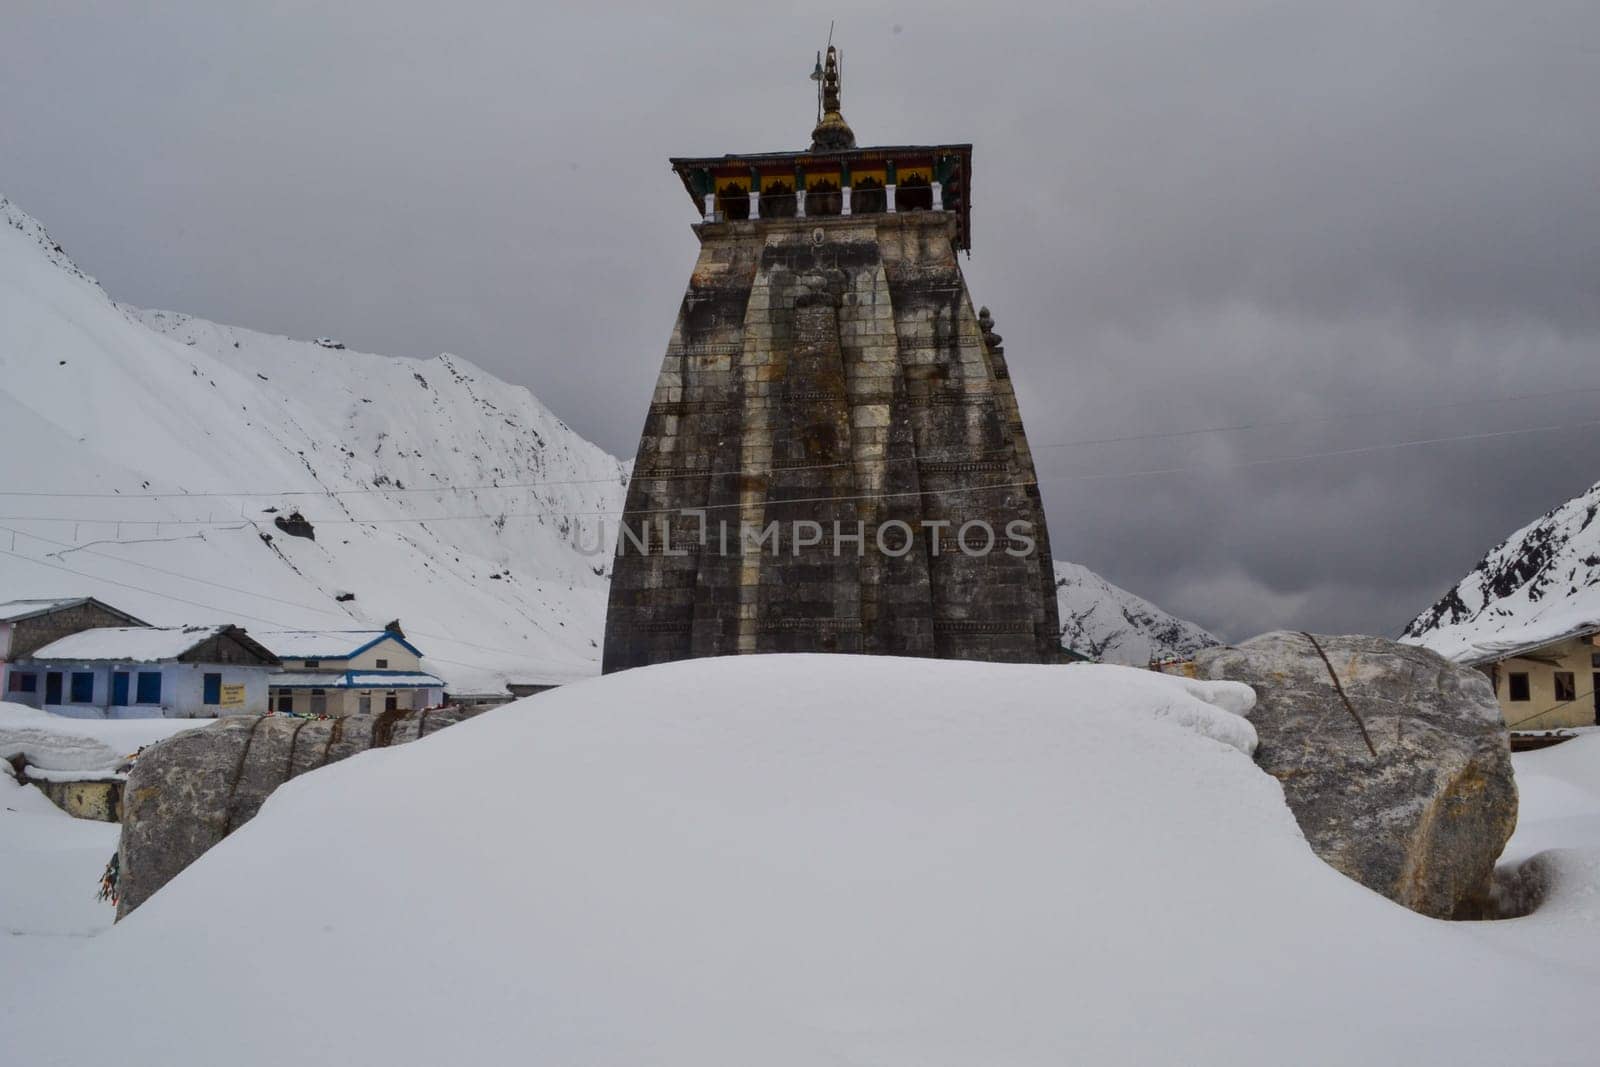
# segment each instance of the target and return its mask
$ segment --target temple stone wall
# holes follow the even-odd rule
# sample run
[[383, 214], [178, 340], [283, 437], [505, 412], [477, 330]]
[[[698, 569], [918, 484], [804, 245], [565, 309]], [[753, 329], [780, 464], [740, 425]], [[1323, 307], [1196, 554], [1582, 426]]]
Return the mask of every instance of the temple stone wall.
[[[1002, 353], [989, 347], [956, 260], [952, 214], [919, 213], [706, 223], [696, 227], [702, 243], [642, 436], [616, 560], [604, 651], [606, 671], [693, 656], [776, 651], [839, 651], [1026, 662], [1055, 661], [1059, 641], [1048, 541], [1031, 459]], [[964, 523], [985, 522], [998, 539], [986, 554], [966, 555], [955, 541]], [[1035, 547], [1027, 556], [1007, 553], [1007, 527], [1027, 522]], [[775, 529], [778, 543], [739, 536]], [[987, 539], [974, 531], [969, 547]]]

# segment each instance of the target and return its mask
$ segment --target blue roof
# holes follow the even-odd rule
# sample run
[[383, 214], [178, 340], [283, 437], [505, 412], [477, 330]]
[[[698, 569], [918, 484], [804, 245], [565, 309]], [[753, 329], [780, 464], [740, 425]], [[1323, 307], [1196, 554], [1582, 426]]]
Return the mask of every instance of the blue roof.
[[358, 630], [271, 630], [251, 631], [252, 636], [281, 659], [350, 659], [386, 640], [393, 640], [419, 657], [424, 654], [401, 635], [389, 630], [362, 629]]

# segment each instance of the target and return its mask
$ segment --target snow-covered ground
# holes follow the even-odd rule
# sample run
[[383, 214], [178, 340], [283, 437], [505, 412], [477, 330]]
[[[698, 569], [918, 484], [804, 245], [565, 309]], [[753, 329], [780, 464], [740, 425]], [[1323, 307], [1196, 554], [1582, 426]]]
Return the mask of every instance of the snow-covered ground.
[[[112, 925], [114, 908], [97, 898], [100, 877], [107, 862], [118, 847], [119, 825], [72, 818], [54, 806], [36, 787], [18, 784], [7, 764], [0, 763], [0, 986], [7, 1000], [39, 971], [56, 966]], [[16, 1062], [9, 1051], [0, 1060]]]
[[8, 702], [0, 702], [0, 761], [22, 756], [30, 766], [44, 771], [72, 772], [74, 777], [115, 772], [122, 763], [141, 748], [184, 730], [204, 727], [210, 720], [148, 718], [142, 719], [110, 720], [69, 718]]
[[[1556, 854], [1552, 902], [1528, 919], [1469, 925], [1428, 920], [1388, 902], [1322, 864], [1305, 845], [1273, 779], [1255, 768], [1241, 690], [1111, 666], [1032, 667], [830, 656], [758, 656], [678, 663], [587, 681], [501, 708], [412, 745], [367, 753], [288, 784], [248, 823], [111, 932], [34, 951], [0, 1003], [0, 1030], [15, 1061], [44, 1064], [362, 1063], [761, 1064], [1359, 1063], [1544, 1064], [1593, 1062], [1593, 1005], [1600, 996], [1600, 902], [1592, 850]], [[1516, 758], [1526, 780], [1524, 825], [1513, 847], [1582, 843], [1600, 822], [1600, 748], [1587, 739]], [[85, 861], [72, 880], [91, 895], [98, 865]], [[34, 873], [6, 833], [7, 867]]]

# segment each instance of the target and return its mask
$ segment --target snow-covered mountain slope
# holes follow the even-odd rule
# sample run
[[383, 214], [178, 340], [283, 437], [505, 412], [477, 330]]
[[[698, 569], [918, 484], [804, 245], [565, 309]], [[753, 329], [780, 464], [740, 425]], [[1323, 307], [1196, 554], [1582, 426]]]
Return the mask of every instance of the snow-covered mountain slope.
[[1113, 584], [1082, 565], [1057, 560], [1055, 564], [1056, 584], [1063, 646], [1104, 662], [1143, 666], [1153, 659], [1184, 658], [1203, 648], [1223, 644], [1221, 640], [1194, 623], [1173, 616], [1148, 601]]
[[[379, 625], [396, 617], [427, 654], [428, 666], [459, 690], [498, 688], [506, 680], [555, 682], [596, 672], [611, 545], [601, 545], [600, 518], [621, 508], [627, 468], [563, 424], [532, 395], [453, 355], [420, 361], [370, 355], [218, 325], [183, 315], [122, 309], [73, 264], [36, 221], [0, 198], [0, 588], [10, 596], [92, 594], [154, 623], [232, 621], [248, 626], [329, 627]], [[298, 511], [314, 537], [292, 536], [279, 522]]]
[[1600, 483], [1518, 530], [1489, 551], [1470, 573], [1406, 626], [1402, 639], [1427, 646], [1451, 658], [1472, 659], [1553, 639], [1583, 625], [1600, 625], [1600, 525], [1595, 521], [1600, 512]]

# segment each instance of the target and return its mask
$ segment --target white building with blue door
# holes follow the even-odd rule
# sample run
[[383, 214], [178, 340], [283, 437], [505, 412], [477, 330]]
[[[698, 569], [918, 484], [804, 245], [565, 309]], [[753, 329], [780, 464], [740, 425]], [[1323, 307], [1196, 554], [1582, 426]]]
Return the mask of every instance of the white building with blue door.
[[53, 641], [9, 665], [10, 676], [31, 675], [31, 684], [12, 688], [8, 698], [57, 714], [81, 718], [212, 717], [229, 714], [264, 714], [268, 711], [269, 676], [281, 667], [280, 659], [237, 626], [219, 625], [179, 627], [104, 627], [84, 630]]

